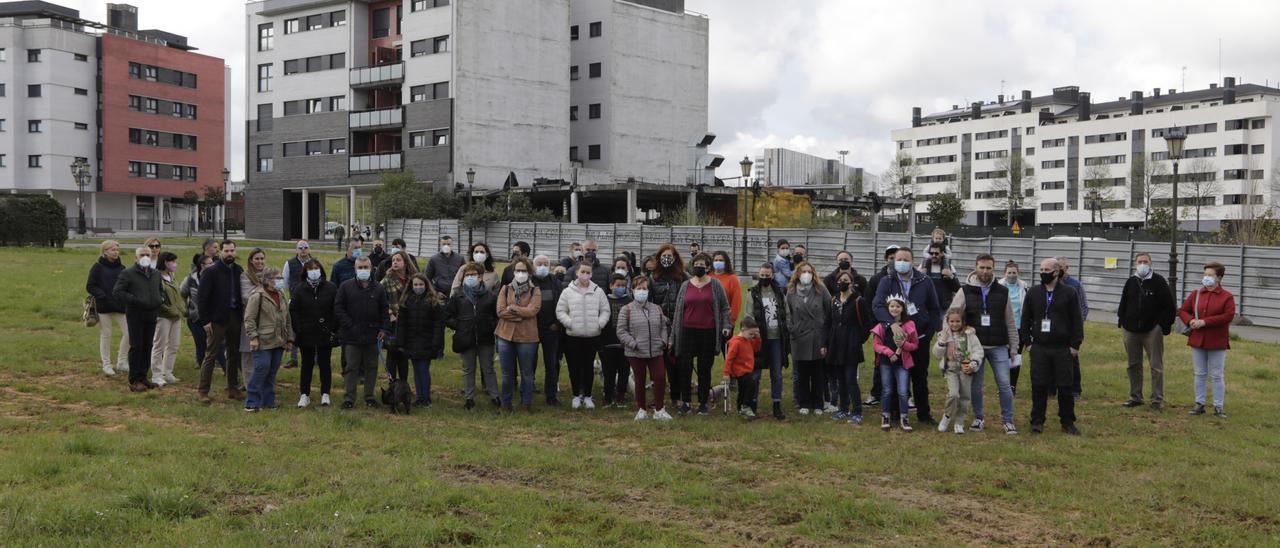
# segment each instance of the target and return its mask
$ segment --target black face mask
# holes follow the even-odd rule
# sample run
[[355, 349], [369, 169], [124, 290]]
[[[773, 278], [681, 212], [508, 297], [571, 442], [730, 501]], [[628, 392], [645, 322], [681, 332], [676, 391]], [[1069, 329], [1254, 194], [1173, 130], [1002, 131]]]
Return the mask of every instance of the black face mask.
[[801, 254], [794, 254], [792, 257], [794, 263], [799, 263], [804, 261], [805, 259], [805, 255]]
[[694, 266], [692, 270], [694, 277], [701, 277], [705, 276], [707, 272], [707, 268], [704, 266]]
[[1041, 273], [1040, 276], [1041, 282], [1046, 285], [1052, 283], [1056, 280], [1056, 273]]
[[849, 291], [850, 287], [850, 282], [840, 282], [836, 285], [841, 293]]
[[846, 260], [843, 260], [839, 262], [839, 268], [842, 270], [848, 270], [852, 267], [850, 262]]
[[376, 246], [374, 250], [374, 253], [383, 253], [383, 247], [379, 246]]
[[758, 285], [767, 285], [771, 283], [772, 281], [772, 277], [766, 276], [761, 276], [758, 280]]

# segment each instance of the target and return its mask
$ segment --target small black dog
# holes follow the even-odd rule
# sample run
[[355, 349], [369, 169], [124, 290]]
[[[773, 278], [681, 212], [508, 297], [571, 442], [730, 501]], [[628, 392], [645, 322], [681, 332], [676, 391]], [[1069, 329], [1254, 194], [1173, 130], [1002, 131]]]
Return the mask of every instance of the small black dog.
[[381, 388], [381, 397], [382, 403], [389, 406], [391, 413], [397, 414], [401, 405], [406, 415], [411, 413], [411, 407], [414, 395], [407, 381], [402, 379], [396, 379], [391, 381], [389, 390], [385, 388]]

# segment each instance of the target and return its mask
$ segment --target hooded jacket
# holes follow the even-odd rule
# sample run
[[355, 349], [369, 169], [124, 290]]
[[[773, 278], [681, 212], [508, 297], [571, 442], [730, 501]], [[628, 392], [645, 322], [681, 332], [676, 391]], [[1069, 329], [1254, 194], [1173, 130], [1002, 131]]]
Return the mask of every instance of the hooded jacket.
[[591, 338], [599, 336], [609, 321], [611, 312], [607, 297], [602, 289], [592, 281], [584, 291], [575, 282], [562, 291], [556, 307], [556, 315], [558, 320], [565, 328], [567, 335], [577, 338]]
[[96, 262], [91, 266], [86, 284], [86, 290], [95, 300], [96, 311], [102, 314], [125, 312], [125, 304], [116, 301], [113, 294], [116, 282], [125, 268], [121, 260], [110, 261], [104, 256], [100, 256]]

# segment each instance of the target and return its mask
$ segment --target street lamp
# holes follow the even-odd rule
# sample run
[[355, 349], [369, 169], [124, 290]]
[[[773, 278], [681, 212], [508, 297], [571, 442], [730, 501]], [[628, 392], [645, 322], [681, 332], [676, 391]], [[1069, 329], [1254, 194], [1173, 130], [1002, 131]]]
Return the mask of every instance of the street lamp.
[[1165, 131], [1165, 138], [1168, 150], [1168, 158], [1173, 161], [1172, 180], [1172, 224], [1169, 259], [1169, 285], [1176, 299], [1180, 292], [1177, 283], [1177, 264], [1178, 218], [1177, 213], [1178, 203], [1179, 161], [1183, 156], [1184, 145], [1186, 137], [1185, 131], [1179, 127], [1171, 127]]
[[229, 196], [228, 189], [229, 178], [231, 173], [229, 169], [225, 168], [221, 170], [222, 179], [224, 184], [221, 207], [222, 213], [223, 235], [223, 241], [228, 240], [227, 213], [227, 209], [226, 205]]
[[753, 164], [749, 157], [745, 156], [739, 164], [741, 168], [743, 195], [743, 208], [741, 213], [743, 225], [742, 240], [742, 254], [739, 258], [740, 267], [743, 277], [748, 275], [747, 259], [748, 245], [748, 236], [747, 232], [749, 226], [747, 217], [748, 213], [747, 208], [747, 197], [746, 193], [748, 177], [750, 176]]
[[[473, 168], [469, 168], [465, 173], [467, 181], [467, 212], [469, 216], [472, 212], [472, 206], [473, 186], [475, 179], [476, 173]], [[473, 229], [471, 225], [474, 219], [468, 219], [468, 246], [473, 245]]]
[[86, 221], [84, 209], [84, 193], [85, 187], [89, 184], [91, 176], [89, 164], [82, 158], [77, 158], [70, 166], [71, 172], [79, 191], [78, 204], [78, 221], [77, 232], [80, 236], [86, 234]]

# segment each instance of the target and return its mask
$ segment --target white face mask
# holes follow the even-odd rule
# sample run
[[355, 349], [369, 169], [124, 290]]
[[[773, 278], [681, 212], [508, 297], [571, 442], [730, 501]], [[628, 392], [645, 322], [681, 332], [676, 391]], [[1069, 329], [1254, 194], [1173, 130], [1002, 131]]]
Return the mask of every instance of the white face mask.
[[515, 272], [513, 276], [514, 282], [522, 284], [528, 281], [529, 276], [528, 272]]
[[487, 254], [482, 252], [478, 252], [473, 254], [473, 261], [477, 263], [484, 263], [487, 258]]
[[318, 281], [321, 276], [321, 270], [307, 270], [307, 278], [311, 281]]
[[615, 274], [624, 276], [628, 276], [629, 274], [627, 270], [625, 269], [621, 269], [621, 268], [615, 270]]
[[446, 244], [441, 246], [441, 253], [447, 255], [451, 254], [451, 246]]
[[799, 279], [801, 284], [807, 286], [813, 284], [813, 273], [805, 272], [801, 274]]
[[650, 292], [646, 289], [636, 289], [633, 294], [635, 300], [642, 303], [647, 301]]
[[1143, 263], [1145, 264], [1137, 264], [1136, 271], [1139, 277], [1146, 277], [1151, 271], [1151, 265]]
[[138, 264], [144, 268], [150, 268], [152, 265], [152, 259], [148, 256], [143, 256], [138, 260]]

